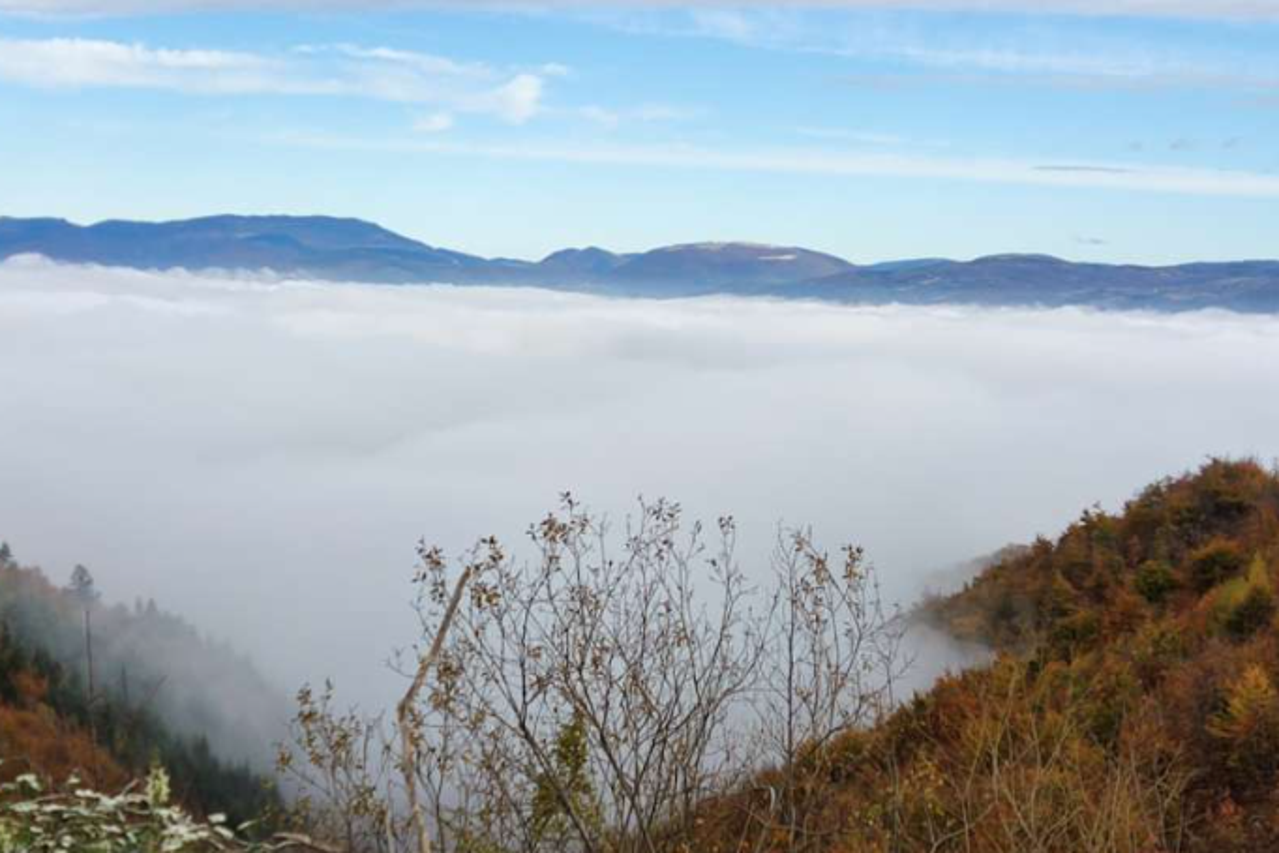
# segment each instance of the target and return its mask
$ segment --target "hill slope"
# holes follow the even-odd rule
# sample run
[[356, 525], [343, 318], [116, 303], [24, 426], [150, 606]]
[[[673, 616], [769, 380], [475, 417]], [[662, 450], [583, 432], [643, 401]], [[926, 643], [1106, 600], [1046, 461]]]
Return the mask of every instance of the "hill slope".
[[487, 264], [482, 259], [421, 244], [361, 220], [320, 217], [258, 216], [215, 216], [196, 219], [159, 223], [110, 221], [83, 227], [61, 220], [0, 219], [0, 257], [33, 252], [59, 261], [152, 269], [175, 268], [241, 270], [271, 269], [283, 273], [305, 273], [325, 278], [387, 282], [440, 280]]
[[[54, 588], [38, 570], [18, 566], [5, 546], [0, 546], [0, 781], [9, 781], [26, 772], [59, 783], [73, 775], [91, 785], [108, 790], [119, 789], [129, 778], [144, 775], [154, 762], [168, 768], [179, 801], [201, 813], [223, 812], [237, 823], [278, 812], [280, 803], [268, 781], [242, 761], [225, 760], [196, 727], [212, 718], [209, 711], [193, 715], [191, 703], [176, 717], [173, 702], [162, 699], [171, 675], [178, 691], [190, 691], [181, 672], [172, 671], [155, 678], [159, 659], [167, 652], [191, 653], [180, 635], [169, 634], [176, 649], [135, 648], [122, 653], [120, 627], [111, 623], [130, 616], [102, 619], [101, 642], [94, 641], [96, 688], [88, 686], [85, 659], [67, 647], [73, 632], [84, 652], [83, 607], [96, 617], [110, 612], [94, 603], [86, 586], [74, 591]], [[150, 607], [139, 612], [138, 620], [174, 619]], [[231, 679], [207, 686], [210, 692], [237, 688]], [[191, 654], [190, 665], [199, 666], [209, 655]], [[160, 641], [162, 634], [152, 634], [147, 641]], [[122, 678], [132, 670], [132, 682]]]
[[1279, 849], [1279, 634], [1274, 587], [1279, 573], [1279, 474], [1250, 462], [1213, 461], [1196, 473], [1150, 485], [1115, 516], [1090, 509], [1055, 542], [1044, 539], [988, 568], [956, 595], [930, 602], [924, 616], [962, 637], [989, 642], [1002, 652], [995, 664], [945, 679], [869, 731], [853, 733], [805, 758], [800, 796], [786, 807], [795, 821], [768, 821], [772, 777], [767, 773], [706, 808], [700, 844], [706, 849], [873, 851], [1039, 851], [1127, 853], [1262, 851]]
[[223, 645], [210, 642], [184, 620], [160, 609], [152, 602], [109, 606], [101, 602], [87, 572], [75, 572], [89, 584], [78, 589], [54, 586], [39, 568], [20, 566], [5, 545], [0, 548], [0, 628], [11, 643], [48, 659], [76, 690], [85, 691], [86, 662], [85, 611], [89, 612], [96, 697], [128, 708], [144, 708], [180, 737], [204, 740], [215, 755], [266, 767], [274, 755], [272, 745], [282, 734], [292, 711], [288, 700], [267, 683], [247, 659]]
[[853, 303], [937, 304], [1069, 306], [1086, 306], [1105, 309], [1147, 309], [1171, 311], [1223, 308], [1246, 312], [1279, 312], [1279, 262], [1258, 261], [1154, 267], [1076, 263], [1041, 255], [1003, 255], [980, 258], [969, 262], [937, 261], [852, 270], [771, 293]]

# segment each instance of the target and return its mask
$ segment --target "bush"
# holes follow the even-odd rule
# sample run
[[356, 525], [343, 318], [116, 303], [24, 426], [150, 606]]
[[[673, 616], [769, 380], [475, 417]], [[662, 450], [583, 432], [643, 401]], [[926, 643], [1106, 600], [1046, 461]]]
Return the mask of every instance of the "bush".
[[1226, 690], [1224, 708], [1208, 723], [1208, 731], [1222, 746], [1221, 758], [1233, 787], [1243, 792], [1267, 790], [1273, 785], [1279, 772], [1279, 693], [1263, 667], [1252, 665]]
[[1236, 640], [1247, 639], [1271, 622], [1276, 612], [1276, 605], [1273, 592], [1267, 587], [1253, 586], [1248, 589], [1243, 599], [1226, 618], [1224, 626], [1228, 634]]
[[1152, 560], [1142, 564], [1138, 571], [1135, 583], [1137, 591], [1151, 604], [1161, 604], [1167, 596], [1178, 588], [1179, 584], [1176, 577], [1170, 567], [1162, 561]]
[[1069, 660], [1082, 651], [1093, 646], [1100, 636], [1100, 620], [1096, 613], [1082, 612], [1059, 621], [1052, 629], [1048, 638], [1050, 650], [1056, 659]]
[[1180, 629], [1164, 621], [1146, 626], [1138, 632], [1132, 643], [1134, 664], [1138, 677], [1148, 685], [1152, 685], [1160, 679], [1168, 668], [1180, 662], [1186, 656], [1186, 641]]
[[156, 767], [140, 790], [109, 795], [83, 788], [75, 777], [68, 780], [65, 792], [46, 792], [38, 778], [32, 774], [21, 775], [13, 782], [0, 786], [5, 801], [0, 807], [0, 850], [27, 853], [67, 853], [74, 850], [90, 853], [137, 853], [141, 851], [163, 851], [167, 853], [204, 853], [267, 850], [262, 846], [238, 842], [235, 833], [223, 825], [224, 816], [212, 815], [207, 822], [199, 822], [171, 803], [169, 780], [164, 770]]
[[1238, 574], [1244, 566], [1244, 556], [1237, 544], [1229, 541], [1217, 540], [1204, 546], [1193, 553], [1190, 562], [1190, 574], [1196, 592], [1204, 593], [1226, 580]]
[[1214, 595], [1213, 602], [1214, 614], [1217, 625], [1231, 638], [1237, 641], [1247, 639], [1270, 623], [1276, 612], [1276, 601], [1273, 587], [1265, 561], [1259, 555], [1253, 559], [1245, 576], [1233, 579], [1221, 586]]

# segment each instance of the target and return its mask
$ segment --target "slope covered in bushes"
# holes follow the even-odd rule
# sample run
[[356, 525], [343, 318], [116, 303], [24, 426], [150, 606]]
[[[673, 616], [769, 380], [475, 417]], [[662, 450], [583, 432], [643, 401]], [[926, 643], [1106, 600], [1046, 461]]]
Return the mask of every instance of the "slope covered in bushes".
[[830, 748], [810, 753], [801, 761], [805, 783], [788, 813], [803, 819], [778, 820], [773, 779], [768, 772], [706, 807], [699, 841], [711, 850], [953, 851], [1116, 851], [1122, 853], [1279, 850], [1279, 635], [1274, 588], [1279, 561], [1279, 475], [1253, 462], [1211, 461], [1195, 473], [1149, 486], [1116, 514], [1089, 509], [1054, 542], [1043, 539], [987, 568], [956, 594], [927, 603], [922, 615], [961, 638], [984, 641], [1001, 652], [993, 665], [948, 677], [867, 731], [847, 734]]

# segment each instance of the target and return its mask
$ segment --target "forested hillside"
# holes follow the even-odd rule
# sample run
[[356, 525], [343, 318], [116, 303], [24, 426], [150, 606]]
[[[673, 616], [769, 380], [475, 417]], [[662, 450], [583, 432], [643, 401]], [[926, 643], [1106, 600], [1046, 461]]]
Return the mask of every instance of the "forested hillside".
[[701, 839], [712, 849], [967, 851], [1120, 851], [1124, 853], [1275, 850], [1279, 848], [1279, 633], [1274, 588], [1279, 561], [1279, 476], [1254, 462], [1212, 461], [1196, 473], [1148, 486], [1117, 515], [1091, 509], [1054, 542], [1044, 539], [985, 570], [959, 593], [927, 604], [924, 615], [959, 636], [993, 644], [1002, 654], [992, 666], [949, 677], [869, 731], [850, 733], [829, 749], [813, 752], [803, 764], [807, 783], [790, 808], [802, 821], [769, 820], [770, 774], [708, 807]]
[[[218, 690], [240, 691], [251, 668], [222, 649], [207, 645], [189, 625], [149, 604], [131, 608], [102, 606], [87, 569], [78, 566], [67, 588], [54, 586], [39, 569], [18, 566], [8, 546], [0, 546], [0, 760], [0, 776], [8, 780], [28, 771], [48, 780], [62, 780], [73, 774], [108, 791], [145, 772], [156, 762], [169, 770], [176, 799], [199, 812], [222, 812], [243, 821], [273, 810], [279, 804], [269, 779], [250, 767], [241, 751], [223, 752], [210, 742], [209, 732], [244, 750], [250, 742], [241, 735], [262, 732], [261, 724], [245, 722], [261, 697], [246, 696], [246, 707], [234, 717], [220, 715], [229, 702], [217, 698]], [[264, 742], [259, 758], [269, 754]]]
[[208, 640], [186, 621], [157, 607], [154, 601], [136, 601], [130, 606], [105, 604], [89, 570], [77, 565], [65, 585], [57, 586], [38, 568], [19, 566], [6, 545], [0, 553], [0, 621], [15, 639], [32, 649], [39, 649], [81, 677], [86, 676], [85, 610], [90, 613], [90, 634], [96, 692], [105, 696], [120, 697], [124, 704], [144, 706], [183, 735], [206, 738], [215, 754], [268, 766], [272, 748], [290, 715], [287, 693], [267, 683], [248, 658], [224, 644]]

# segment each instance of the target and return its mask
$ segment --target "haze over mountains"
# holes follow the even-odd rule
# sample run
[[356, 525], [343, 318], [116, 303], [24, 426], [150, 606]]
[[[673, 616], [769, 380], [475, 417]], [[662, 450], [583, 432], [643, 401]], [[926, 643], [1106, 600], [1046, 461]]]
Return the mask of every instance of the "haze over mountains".
[[1178, 311], [1217, 308], [1253, 313], [1279, 311], [1279, 261], [1264, 260], [1154, 267], [1071, 262], [1045, 255], [996, 255], [965, 262], [930, 258], [861, 266], [835, 256], [801, 248], [742, 243], [695, 243], [663, 247], [640, 253], [621, 254], [594, 247], [558, 251], [537, 262], [501, 258], [489, 259], [428, 245], [362, 220], [323, 217], [225, 215], [170, 222], [108, 221], [85, 227], [60, 219], [0, 218], [0, 259], [34, 253], [56, 261], [147, 269], [260, 270], [327, 280], [397, 284], [436, 283], [533, 286], [641, 297], [676, 297], [712, 294], [757, 295], [847, 303], [958, 304], [997, 306], [1088, 306], [1097, 308]]

